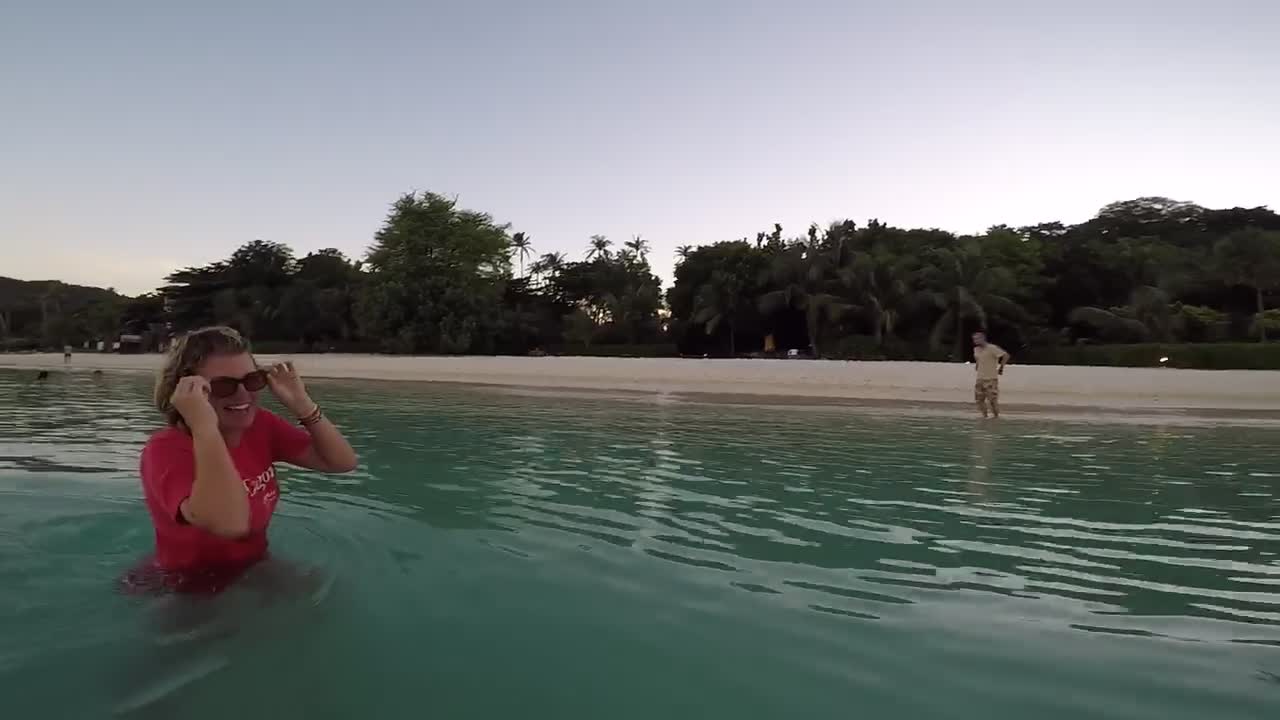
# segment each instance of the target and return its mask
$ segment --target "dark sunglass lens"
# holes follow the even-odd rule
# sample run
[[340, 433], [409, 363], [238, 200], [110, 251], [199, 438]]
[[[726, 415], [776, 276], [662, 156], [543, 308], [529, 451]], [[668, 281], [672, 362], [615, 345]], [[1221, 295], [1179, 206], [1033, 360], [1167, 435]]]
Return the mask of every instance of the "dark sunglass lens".
[[215, 397], [222, 398], [229, 397], [235, 393], [240, 382], [233, 378], [216, 378], [209, 381], [211, 394]]
[[267, 383], [267, 376], [265, 371], [258, 370], [245, 376], [242, 382], [247, 390], [252, 391], [258, 391], [264, 388]]

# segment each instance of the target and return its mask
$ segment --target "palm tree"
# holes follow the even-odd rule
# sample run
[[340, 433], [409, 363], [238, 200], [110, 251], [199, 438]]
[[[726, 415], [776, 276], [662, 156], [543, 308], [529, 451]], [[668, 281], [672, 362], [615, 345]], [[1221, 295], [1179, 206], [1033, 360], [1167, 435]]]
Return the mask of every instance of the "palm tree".
[[827, 291], [832, 257], [819, 246], [815, 231], [810, 231], [810, 243], [793, 246], [777, 255], [771, 272], [773, 284], [782, 288], [761, 295], [758, 300], [759, 312], [768, 319], [790, 309], [805, 313], [811, 351], [814, 357], [820, 357], [819, 336], [823, 325], [836, 322], [857, 308], [837, 295]]
[[779, 223], [775, 223], [773, 227], [773, 231], [769, 234], [767, 238], [769, 246], [779, 248], [783, 246], [782, 235], [783, 229]]
[[840, 268], [838, 273], [841, 284], [850, 290], [855, 301], [863, 306], [873, 328], [873, 336], [877, 346], [882, 346], [885, 333], [892, 335], [910, 296], [906, 281], [907, 274], [904, 260], [890, 256], [856, 252], [848, 255], [845, 267]]
[[1175, 328], [1174, 307], [1170, 294], [1160, 287], [1144, 285], [1135, 288], [1131, 294], [1129, 307], [1134, 317], [1150, 329], [1157, 340], [1161, 342], [1172, 342]]
[[606, 316], [615, 327], [621, 327], [626, 333], [628, 343], [635, 344], [638, 340], [646, 297], [652, 289], [648, 283], [642, 282], [638, 285], [628, 285], [604, 292], [601, 296], [597, 314], [597, 323], [603, 322]]
[[954, 330], [953, 354], [956, 359], [964, 357], [965, 328], [967, 320], [973, 320], [977, 328], [986, 330], [988, 323], [988, 313], [992, 311], [1011, 318], [1020, 318], [1023, 310], [1015, 303], [998, 292], [1003, 288], [1012, 286], [1012, 282], [1004, 268], [987, 266], [977, 244], [968, 243], [952, 248], [936, 248], [930, 256], [930, 265], [924, 269], [926, 284], [934, 288], [921, 297], [941, 311], [930, 336], [930, 343], [935, 349], [941, 346], [942, 339], [948, 330]]
[[676, 252], [678, 258], [682, 261], [687, 259], [693, 249], [691, 245], [682, 245], [677, 247]]
[[41, 333], [42, 341], [48, 344], [60, 346], [65, 344], [65, 319], [63, 311], [61, 284], [55, 281], [49, 284], [39, 298], [41, 315]]
[[741, 314], [747, 311], [747, 306], [743, 291], [746, 286], [746, 279], [735, 273], [715, 270], [708, 282], [701, 286], [696, 297], [692, 321], [696, 324], [704, 324], [706, 335], [714, 335], [722, 323], [727, 326], [729, 341], [729, 353], [731, 357], [736, 356], [736, 324]]
[[585, 348], [589, 348], [597, 328], [597, 323], [584, 309], [577, 309], [564, 318], [564, 336], [567, 341], [579, 343]]
[[1095, 307], [1083, 306], [1073, 309], [1067, 316], [1067, 322], [1073, 326], [1082, 326], [1090, 328], [1103, 340], [1114, 342], [1144, 342], [1150, 339], [1150, 330], [1144, 323], [1126, 315], [1127, 308], [1116, 308], [1109, 310]]
[[598, 259], [603, 260], [608, 260], [611, 254], [609, 249], [612, 244], [612, 242], [602, 235], [592, 235], [590, 241], [590, 246], [585, 259], [589, 261]]
[[634, 253], [635, 257], [641, 262], [645, 261], [650, 250], [650, 244], [639, 235], [635, 235], [632, 240], [625, 243], [625, 246]]
[[531, 264], [530, 269], [531, 274], [538, 276], [553, 276], [561, 270], [565, 263], [566, 259], [564, 253], [545, 253], [538, 260]]
[[1227, 283], [1249, 287], [1254, 291], [1256, 300], [1256, 323], [1260, 342], [1267, 342], [1264, 292], [1280, 286], [1280, 231], [1263, 231], [1256, 228], [1250, 228], [1229, 234], [1214, 245], [1214, 258], [1218, 272]]
[[1109, 309], [1087, 306], [1077, 307], [1067, 315], [1069, 325], [1089, 327], [1103, 339], [1112, 342], [1146, 342], [1154, 339], [1161, 342], [1172, 341], [1175, 328], [1182, 330], [1180, 318], [1175, 317], [1175, 307], [1168, 293], [1161, 288], [1144, 285], [1136, 288], [1132, 291], [1128, 305]]
[[512, 236], [511, 245], [513, 253], [517, 255], [519, 263], [520, 275], [524, 277], [524, 262], [532, 253], [532, 248], [531, 239], [523, 232], [517, 232]]

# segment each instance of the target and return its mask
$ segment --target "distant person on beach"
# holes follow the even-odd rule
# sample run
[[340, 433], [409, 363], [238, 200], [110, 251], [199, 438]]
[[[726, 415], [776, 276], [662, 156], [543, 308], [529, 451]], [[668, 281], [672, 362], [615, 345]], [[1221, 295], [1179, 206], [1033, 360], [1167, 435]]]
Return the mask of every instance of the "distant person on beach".
[[1000, 347], [988, 341], [984, 332], [980, 331], [972, 334], [976, 374], [975, 401], [984, 419], [990, 416], [999, 418], [999, 378], [1011, 356]]
[[72, 347], [69, 345], [64, 345], [63, 351], [64, 364], [68, 364], [71, 362], [72, 354]]
[[[267, 555], [267, 529], [280, 495], [274, 464], [280, 461], [323, 472], [339, 473], [354, 470], [358, 461], [350, 444], [310, 397], [292, 362], [258, 367], [247, 341], [231, 328], [213, 327], [188, 333], [173, 344], [155, 385], [154, 402], [169, 426], [153, 434], [141, 452], [140, 471], [145, 500], [155, 529], [155, 557], [129, 574], [125, 585], [131, 589], [217, 592]], [[299, 428], [257, 404], [257, 393], [267, 387], [298, 422]]]

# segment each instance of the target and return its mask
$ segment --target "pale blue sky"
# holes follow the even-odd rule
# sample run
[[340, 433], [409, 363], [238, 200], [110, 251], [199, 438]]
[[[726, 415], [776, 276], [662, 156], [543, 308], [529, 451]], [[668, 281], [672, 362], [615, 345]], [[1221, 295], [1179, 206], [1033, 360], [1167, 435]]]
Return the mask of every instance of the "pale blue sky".
[[580, 257], [591, 234], [650, 239], [657, 271], [668, 279], [674, 247], [742, 237], [781, 221], [790, 234], [840, 217], [975, 232], [997, 222], [1081, 221], [1109, 201], [1159, 194], [1212, 206], [1280, 204], [1280, 2], [989, 1], [648, 2], [130, 2], [9, 3], [0, 21], [0, 275], [114, 286], [129, 293], [151, 290], [175, 267], [220, 259], [257, 237], [287, 243], [300, 254], [330, 245], [360, 257], [397, 195], [411, 189], [440, 191], [532, 235], [536, 249]]

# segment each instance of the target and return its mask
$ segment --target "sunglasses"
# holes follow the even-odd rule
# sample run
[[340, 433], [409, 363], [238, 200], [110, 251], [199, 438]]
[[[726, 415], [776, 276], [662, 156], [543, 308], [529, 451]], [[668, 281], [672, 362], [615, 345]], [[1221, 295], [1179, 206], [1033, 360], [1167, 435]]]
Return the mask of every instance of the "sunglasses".
[[264, 370], [255, 370], [240, 378], [226, 377], [219, 377], [209, 380], [210, 394], [218, 399], [233, 396], [241, 384], [247, 391], [254, 392], [262, 390], [267, 384], [268, 373]]

